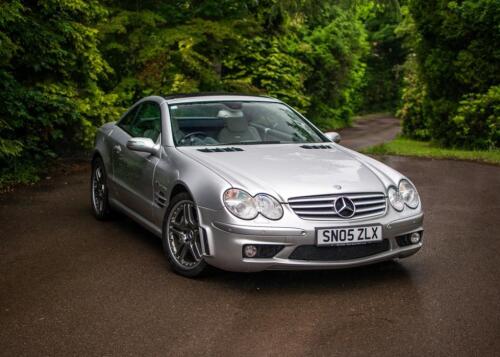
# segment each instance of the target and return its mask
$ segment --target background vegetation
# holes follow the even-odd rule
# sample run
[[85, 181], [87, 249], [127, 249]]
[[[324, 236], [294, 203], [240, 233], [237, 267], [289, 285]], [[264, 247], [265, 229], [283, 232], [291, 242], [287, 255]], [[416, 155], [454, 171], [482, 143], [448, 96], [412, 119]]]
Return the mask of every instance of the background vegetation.
[[360, 0], [123, 0], [5, 0], [0, 3], [0, 185], [31, 180], [56, 157], [91, 147], [95, 129], [105, 122], [116, 120], [126, 107], [144, 95], [204, 91], [232, 91], [267, 94], [283, 99], [303, 112], [323, 129], [346, 126], [353, 114], [378, 110], [398, 111], [403, 121], [405, 135], [413, 138], [437, 141], [445, 145], [483, 149], [499, 147], [500, 91], [500, 0], [386, 0], [382, 1]]

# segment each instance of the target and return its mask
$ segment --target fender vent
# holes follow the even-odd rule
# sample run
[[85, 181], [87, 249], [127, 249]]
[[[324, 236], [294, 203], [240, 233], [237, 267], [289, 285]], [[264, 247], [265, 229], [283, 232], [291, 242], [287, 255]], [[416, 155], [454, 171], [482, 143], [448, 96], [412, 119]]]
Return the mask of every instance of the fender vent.
[[166, 193], [166, 187], [162, 185], [157, 182], [155, 182], [155, 184], [154, 201], [159, 207], [164, 208], [166, 207], [167, 200]]
[[220, 148], [208, 148], [198, 149], [198, 151], [203, 152], [209, 153], [220, 152], [236, 152], [243, 151], [243, 149], [236, 147], [226, 147], [222, 148], [218, 147]]
[[208, 242], [207, 233], [205, 229], [201, 227], [200, 230], [200, 235], [202, 239], [201, 239], [203, 255], [208, 256], [210, 256], [211, 255], [209, 243]]
[[315, 145], [302, 145], [299, 147], [306, 149], [330, 149], [334, 148], [330, 145], [317, 144]]

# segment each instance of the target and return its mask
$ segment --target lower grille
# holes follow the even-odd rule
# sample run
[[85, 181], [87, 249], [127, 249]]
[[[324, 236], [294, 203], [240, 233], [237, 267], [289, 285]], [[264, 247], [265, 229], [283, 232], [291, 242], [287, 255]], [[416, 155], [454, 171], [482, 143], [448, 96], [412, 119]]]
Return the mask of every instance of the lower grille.
[[348, 260], [366, 257], [387, 251], [389, 248], [389, 240], [385, 239], [383, 241], [359, 245], [323, 247], [319, 247], [312, 245], [303, 245], [296, 248], [289, 257], [289, 259], [297, 260], [320, 261], [339, 261]]
[[321, 220], [346, 219], [338, 215], [334, 207], [335, 201], [341, 197], [345, 197], [351, 200], [355, 208], [355, 212], [352, 217], [347, 218], [347, 219], [356, 218], [376, 216], [385, 213], [387, 204], [385, 193], [347, 193], [345, 194], [336, 194], [313, 196], [295, 197], [288, 200], [289, 205], [292, 209], [300, 218], [310, 220]]

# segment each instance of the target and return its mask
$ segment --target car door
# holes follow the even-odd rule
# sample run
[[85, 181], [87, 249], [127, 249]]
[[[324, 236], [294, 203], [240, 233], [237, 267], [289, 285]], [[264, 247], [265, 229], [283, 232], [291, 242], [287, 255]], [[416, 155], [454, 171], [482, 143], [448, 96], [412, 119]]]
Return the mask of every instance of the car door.
[[114, 144], [112, 149], [113, 153], [112, 164], [117, 198], [119, 202], [149, 221], [152, 221], [153, 181], [153, 176], [155, 168], [159, 161], [159, 157], [148, 153], [134, 151], [127, 148], [127, 141], [133, 137], [142, 137], [151, 139], [158, 144], [161, 139], [161, 112], [160, 107], [156, 102], [148, 101], [140, 104], [137, 108], [136, 112], [129, 116], [124, 117], [118, 124], [118, 132], [113, 134]]

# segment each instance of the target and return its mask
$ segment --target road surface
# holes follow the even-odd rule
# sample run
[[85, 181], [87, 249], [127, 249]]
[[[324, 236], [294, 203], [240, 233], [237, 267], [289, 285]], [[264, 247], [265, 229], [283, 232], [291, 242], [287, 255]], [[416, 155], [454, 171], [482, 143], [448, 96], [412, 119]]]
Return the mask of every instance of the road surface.
[[[425, 246], [418, 254], [405, 260], [348, 270], [311, 272], [266, 272], [255, 274], [217, 273], [201, 280], [191, 280], [175, 275], [167, 268], [159, 240], [124, 216], [107, 223], [97, 222], [90, 213], [88, 168], [0, 196], [0, 356], [68, 356], [72, 355], [119, 356], [137, 355], [148, 356], [282, 356], [421, 356], [425, 355], [490, 356], [500, 354], [500, 167], [469, 162], [386, 157], [384, 162], [410, 176], [419, 189], [425, 210]], [[383, 118], [361, 123], [364, 129], [348, 129], [342, 132], [345, 144], [355, 147], [388, 139], [398, 131], [397, 121]]]

